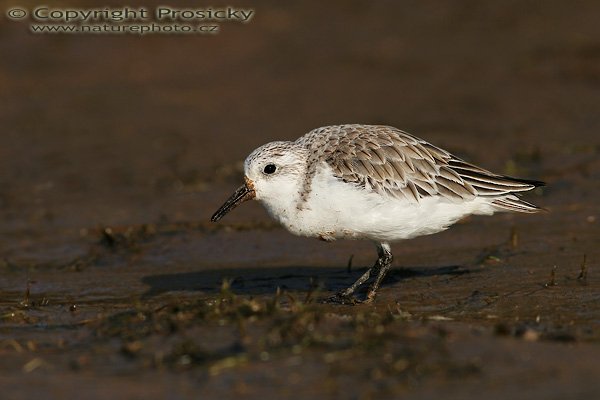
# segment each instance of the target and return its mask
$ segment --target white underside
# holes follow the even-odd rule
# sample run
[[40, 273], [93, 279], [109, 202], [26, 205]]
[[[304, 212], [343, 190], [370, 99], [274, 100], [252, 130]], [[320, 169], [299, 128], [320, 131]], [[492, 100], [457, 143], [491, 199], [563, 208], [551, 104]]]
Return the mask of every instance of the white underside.
[[296, 196], [289, 196], [289, 200], [280, 198], [276, 201], [263, 201], [270, 214], [292, 233], [303, 236], [320, 237], [326, 240], [343, 239], [369, 239], [381, 242], [391, 242], [441, 232], [460, 219], [471, 214], [481, 214], [490, 215], [497, 211], [490, 203], [491, 199], [477, 198], [464, 202], [453, 202], [440, 196], [421, 199], [419, 203], [412, 203], [389, 196], [366, 190], [335, 178], [329, 169], [323, 166], [315, 176], [308, 199], [299, 210]]

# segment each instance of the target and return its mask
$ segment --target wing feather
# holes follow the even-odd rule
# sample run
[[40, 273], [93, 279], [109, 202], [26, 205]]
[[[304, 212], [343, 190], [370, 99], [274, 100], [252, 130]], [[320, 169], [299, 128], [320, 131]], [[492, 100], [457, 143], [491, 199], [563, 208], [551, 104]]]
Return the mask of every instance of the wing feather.
[[[515, 192], [530, 190], [541, 183], [498, 175], [466, 162], [442, 149], [414, 136], [389, 126], [342, 125], [323, 128], [311, 132], [298, 140], [312, 151], [323, 155], [322, 161], [326, 161], [338, 178], [380, 193], [413, 202], [418, 202], [424, 197], [441, 196], [452, 201], [461, 201], [479, 196], [502, 197]], [[510, 200], [500, 199], [494, 204], [500, 207], [515, 209], [531, 208], [530, 204], [519, 203], [520, 199], [513, 196]]]

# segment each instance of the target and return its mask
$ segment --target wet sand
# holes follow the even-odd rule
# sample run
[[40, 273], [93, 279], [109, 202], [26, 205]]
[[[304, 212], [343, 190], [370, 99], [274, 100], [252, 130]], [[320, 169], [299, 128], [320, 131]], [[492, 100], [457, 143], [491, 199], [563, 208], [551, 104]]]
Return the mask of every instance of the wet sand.
[[[600, 298], [599, 251], [600, 105], [600, 8], [596, 3], [508, 2], [486, 5], [466, 1], [443, 4], [424, 3], [384, 4], [333, 2], [309, 7], [268, 2], [234, 4], [256, 9], [256, 17], [246, 25], [227, 23], [215, 37], [30, 35], [24, 23], [0, 21], [0, 124], [0, 386], [5, 398], [218, 398], [393, 398], [594, 398], [600, 395]], [[373, 305], [341, 306], [320, 304], [318, 300], [351, 283], [376, 257], [374, 245], [364, 242], [324, 242], [291, 236], [270, 220], [259, 204], [245, 204], [216, 225], [207, 220], [242, 180], [241, 161], [254, 148], [270, 140], [294, 139], [316, 126], [352, 122], [390, 124], [413, 133], [493, 171], [548, 182], [526, 199], [547, 208], [547, 213], [469, 218], [443, 233], [394, 244], [395, 266]]]

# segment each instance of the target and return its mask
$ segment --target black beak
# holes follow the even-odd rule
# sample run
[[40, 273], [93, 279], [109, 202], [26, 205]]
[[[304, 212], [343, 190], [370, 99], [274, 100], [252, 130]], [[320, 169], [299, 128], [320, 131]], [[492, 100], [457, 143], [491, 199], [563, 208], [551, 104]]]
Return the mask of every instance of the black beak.
[[245, 177], [245, 184], [236, 190], [229, 198], [214, 214], [211, 218], [212, 223], [218, 221], [229, 212], [234, 209], [240, 204], [248, 200], [253, 199], [256, 195], [252, 181]]

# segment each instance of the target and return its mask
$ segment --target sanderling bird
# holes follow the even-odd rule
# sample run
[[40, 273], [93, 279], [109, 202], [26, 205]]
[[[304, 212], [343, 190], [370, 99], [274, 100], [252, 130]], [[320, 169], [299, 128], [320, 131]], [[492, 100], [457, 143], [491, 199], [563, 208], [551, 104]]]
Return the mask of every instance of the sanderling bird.
[[348, 124], [315, 129], [295, 141], [275, 141], [256, 148], [244, 162], [245, 182], [216, 212], [210, 220], [217, 221], [230, 211], [246, 200], [255, 199], [263, 203], [270, 215], [293, 234], [331, 241], [338, 239], [370, 239], [377, 244], [378, 260], [353, 284], [330, 299], [343, 303], [355, 303], [354, 292], [373, 275], [374, 279], [363, 302], [371, 302], [392, 263], [391, 242], [441, 232], [462, 218], [472, 214], [489, 215], [501, 211], [533, 213], [542, 209], [521, 199], [518, 194], [543, 185], [543, 182], [522, 179], [496, 174], [467, 162], [417, 137], [390, 126]]

